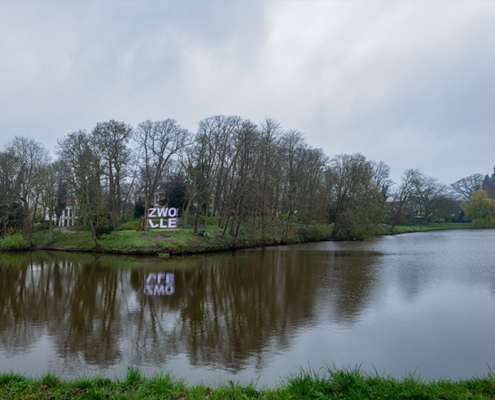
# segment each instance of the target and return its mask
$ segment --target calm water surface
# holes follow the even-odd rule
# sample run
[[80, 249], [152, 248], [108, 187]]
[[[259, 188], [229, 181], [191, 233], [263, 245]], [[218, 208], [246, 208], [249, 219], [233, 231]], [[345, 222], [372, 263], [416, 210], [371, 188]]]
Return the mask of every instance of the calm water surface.
[[413, 371], [425, 378], [466, 377], [488, 373], [487, 363], [495, 370], [495, 230], [471, 230], [467, 231], [441, 231], [403, 235], [350, 243], [323, 242], [160, 261], [151, 259], [63, 253], [0, 254], [0, 370], [12, 370], [34, 375], [53, 369], [66, 376], [102, 370], [110, 377], [124, 375], [126, 365], [140, 365], [148, 374], [158, 369], [169, 370], [190, 382], [228, 380], [246, 382], [261, 375], [260, 382], [272, 386], [283, 377], [309, 365], [316, 369], [329, 363], [338, 366], [361, 365], [365, 370], [389, 373], [399, 378]]

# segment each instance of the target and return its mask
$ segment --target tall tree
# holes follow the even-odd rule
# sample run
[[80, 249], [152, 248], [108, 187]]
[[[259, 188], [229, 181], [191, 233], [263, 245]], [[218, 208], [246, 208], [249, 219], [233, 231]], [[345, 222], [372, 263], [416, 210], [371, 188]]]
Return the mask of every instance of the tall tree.
[[304, 176], [301, 175], [303, 162], [299, 162], [305, 148], [304, 137], [302, 133], [295, 130], [289, 130], [282, 135], [281, 140], [281, 150], [282, 150], [285, 174], [284, 179], [284, 184], [285, 188], [284, 193], [284, 211], [287, 215], [287, 221], [284, 236], [288, 237], [293, 217], [296, 211], [298, 184]]
[[305, 156], [304, 158], [305, 162], [302, 168], [304, 178], [298, 183], [302, 188], [300, 198], [302, 202], [300, 209], [301, 212], [304, 212], [304, 217], [306, 221], [306, 227], [315, 218], [321, 219], [330, 207], [330, 198], [325, 190], [325, 178], [324, 174], [328, 164], [329, 160], [322, 149], [308, 148], [304, 150]]
[[414, 201], [416, 194], [416, 189], [422, 176], [420, 171], [416, 169], [406, 169], [401, 177], [401, 181], [397, 189], [392, 192], [391, 200], [388, 204], [390, 214], [392, 221], [390, 232], [393, 232], [396, 226], [400, 223], [418, 214], [419, 209]]
[[234, 238], [234, 246], [236, 245], [239, 237], [241, 227], [246, 217], [254, 210], [248, 206], [248, 201], [254, 186], [255, 174], [255, 168], [257, 161], [257, 150], [259, 142], [259, 133], [256, 125], [249, 121], [243, 121], [242, 125], [236, 133], [234, 140], [234, 144], [236, 151], [235, 164], [233, 170], [232, 191], [230, 201], [230, 213], [232, 217], [231, 222], [230, 233]]
[[[278, 203], [277, 188], [282, 178], [282, 161], [280, 155], [280, 137], [282, 132], [280, 124], [272, 118], [267, 117], [262, 122], [259, 129], [260, 135], [260, 140], [257, 177], [258, 177], [258, 188], [257, 190], [259, 202], [259, 210], [261, 230], [261, 236], [264, 243], [267, 241], [267, 234], [268, 228], [278, 214]], [[268, 220], [271, 216], [271, 221]]]
[[474, 192], [478, 190], [482, 190], [484, 177], [482, 174], [474, 174], [467, 177], [461, 179], [450, 185], [451, 189], [459, 200], [465, 201], [469, 200]]
[[15, 155], [10, 152], [0, 152], [0, 228], [4, 234], [11, 229], [20, 229], [22, 226], [23, 217], [21, 196], [22, 180], [21, 168], [19, 160]]
[[60, 160], [64, 163], [67, 171], [67, 179], [74, 192], [76, 209], [82, 223], [87, 225], [92, 233], [92, 238], [96, 246], [98, 246], [97, 229], [106, 225], [108, 216], [106, 204], [107, 204], [105, 193], [101, 185], [101, 180], [103, 173], [103, 169], [100, 156], [94, 146], [90, 136], [84, 129], [70, 133], [58, 141], [58, 148], [57, 152]]
[[21, 136], [16, 136], [7, 144], [6, 149], [18, 163], [18, 169], [17, 173], [20, 178], [20, 198], [22, 202], [23, 210], [23, 233], [25, 236], [29, 235], [32, 221], [34, 221], [34, 216], [40, 199], [39, 182], [42, 177], [41, 172], [42, 166], [49, 162], [49, 153], [42, 144], [37, 142], [32, 138]]
[[113, 120], [106, 122], [98, 123], [92, 132], [92, 138], [95, 147], [99, 148], [102, 161], [102, 165], [108, 182], [108, 192], [109, 210], [112, 217], [112, 222], [114, 229], [117, 227], [117, 217], [120, 213], [122, 208], [122, 198], [123, 196], [122, 187], [124, 180], [129, 175], [129, 166], [131, 158], [131, 151], [128, 146], [129, 141], [131, 138], [132, 128], [124, 123]]
[[335, 222], [331, 237], [349, 240], [367, 236], [383, 218], [383, 197], [375, 175], [374, 164], [360, 154], [344, 155], [336, 156], [332, 161], [332, 166], [335, 179], [334, 190], [334, 197]]
[[414, 201], [419, 208], [418, 211], [423, 217], [423, 223], [426, 225], [441, 209], [445, 201], [446, 189], [445, 185], [434, 178], [423, 174], [420, 174], [414, 182]]
[[53, 220], [59, 221], [60, 216], [66, 200], [65, 176], [63, 176], [64, 170], [60, 161], [54, 161], [43, 166], [42, 173], [44, 178], [41, 183], [43, 211], [44, 215], [48, 218], [49, 230], [49, 242], [53, 243]]
[[[235, 133], [239, 128], [241, 121], [239, 117], [232, 116], [228, 117], [220, 115], [207, 118], [200, 121], [198, 125], [198, 130], [195, 140], [196, 144], [192, 153], [194, 162], [193, 166], [189, 169], [189, 173], [192, 179], [195, 183], [192, 187], [197, 206], [196, 210], [195, 233], [198, 229], [200, 216], [204, 208], [206, 208], [205, 213], [207, 217], [211, 206], [211, 214], [216, 215], [222, 208], [223, 204], [221, 204], [224, 190], [226, 189], [227, 177], [232, 166], [232, 154], [233, 142]], [[207, 218], [205, 218], [205, 227], [207, 223]]]
[[476, 190], [469, 200], [461, 203], [461, 206], [465, 212], [465, 219], [469, 220], [470, 219], [475, 226], [479, 227], [495, 225], [495, 200], [488, 198], [487, 193], [483, 190]]
[[189, 144], [189, 132], [178, 125], [177, 122], [171, 119], [153, 122], [149, 120], [144, 122], [140, 123], [134, 133], [134, 139], [142, 151], [141, 158], [145, 191], [145, 220], [147, 220], [149, 207], [153, 204], [151, 196], [156, 190], [158, 183], [161, 179], [164, 171], [171, 159], [181, 150]]

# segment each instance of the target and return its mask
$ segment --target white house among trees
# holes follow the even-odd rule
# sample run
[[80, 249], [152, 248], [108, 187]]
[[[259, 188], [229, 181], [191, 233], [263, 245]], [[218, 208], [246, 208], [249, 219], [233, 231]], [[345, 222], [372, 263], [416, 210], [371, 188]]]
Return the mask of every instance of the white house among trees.
[[[66, 227], [74, 225], [77, 218], [76, 208], [72, 198], [66, 199], [66, 203], [65, 207], [61, 210], [61, 214], [57, 221], [56, 213], [53, 215], [52, 220], [53, 224], [57, 226]], [[45, 221], [49, 221], [49, 216], [47, 211], [45, 215]]]

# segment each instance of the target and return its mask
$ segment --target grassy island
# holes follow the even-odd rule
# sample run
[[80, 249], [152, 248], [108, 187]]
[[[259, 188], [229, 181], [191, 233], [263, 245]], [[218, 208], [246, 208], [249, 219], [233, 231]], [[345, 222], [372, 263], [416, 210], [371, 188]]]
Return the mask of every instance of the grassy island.
[[[19, 234], [4, 237], [0, 239], [0, 250], [25, 250], [29, 249], [108, 253], [113, 254], [150, 255], [164, 257], [175, 255], [197, 254], [238, 249], [331, 240], [340, 240], [331, 237], [333, 224], [308, 225], [293, 223], [289, 235], [285, 236], [282, 230], [273, 229], [270, 233], [263, 238], [258, 232], [243, 229], [237, 239], [227, 234], [216, 224], [211, 224], [201, 228], [198, 234], [194, 232], [194, 228], [189, 226], [185, 229], [150, 229], [146, 232], [136, 230], [140, 222], [132, 219], [122, 224], [115, 230], [98, 236], [98, 247], [93, 241], [91, 232], [83, 230], [79, 227], [53, 229], [51, 242], [49, 233], [47, 229], [39, 229], [32, 234], [30, 243]], [[472, 229], [477, 228], [471, 223], [444, 222], [425, 225], [414, 223], [404, 223], [395, 227], [393, 234], [420, 232], [435, 230], [458, 229]], [[368, 232], [366, 237], [376, 237], [390, 234], [390, 227], [386, 225], [378, 225], [373, 230]]]
[[63, 231], [55, 230], [53, 234], [53, 242], [49, 243], [49, 235], [47, 231], [35, 232], [32, 237], [33, 244], [36, 249], [53, 250], [102, 252], [120, 254], [135, 254], [167, 256], [172, 255], [195, 254], [272, 245], [300, 243], [325, 240], [329, 235], [331, 227], [322, 225], [296, 226], [288, 237], [284, 238], [280, 235], [274, 234], [262, 239], [260, 235], [244, 231], [239, 237], [236, 244], [233, 237], [227, 234], [223, 236], [223, 230], [216, 225], [210, 225], [200, 230], [200, 234], [195, 234], [192, 227], [185, 229], [159, 229], [143, 231], [119, 229], [100, 236], [97, 248], [93, 242], [91, 233], [86, 231]]
[[182, 379], [177, 379], [170, 373], [157, 372], [151, 377], [144, 376], [138, 368], [129, 367], [126, 375], [121, 379], [112, 380], [101, 376], [84, 376], [73, 379], [65, 379], [53, 373], [48, 373], [35, 378], [9, 372], [0, 373], [0, 398], [5, 399], [163, 399], [333, 399], [374, 399], [378, 400], [417, 399], [491, 399], [495, 397], [495, 377], [492, 372], [488, 376], [454, 380], [447, 379], [433, 380], [423, 380], [412, 375], [399, 379], [367, 373], [358, 368], [338, 369], [328, 367], [325, 371], [301, 370], [299, 374], [290, 375], [274, 388], [259, 388], [255, 381], [245, 385], [231, 381], [214, 385], [204, 383], [189, 385]]

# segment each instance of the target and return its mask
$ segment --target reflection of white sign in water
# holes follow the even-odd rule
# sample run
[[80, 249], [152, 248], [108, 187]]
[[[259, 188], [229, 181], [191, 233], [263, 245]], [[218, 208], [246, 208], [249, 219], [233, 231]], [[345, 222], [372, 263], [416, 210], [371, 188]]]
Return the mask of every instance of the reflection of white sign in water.
[[[149, 210], [148, 217], [151, 219], [148, 219], [148, 223], [151, 228], [177, 228], [177, 208], [150, 208]], [[161, 217], [158, 223], [154, 224], [151, 218]], [[168, 224], [164, 224], [164, 217], [168, 217]]]
[[160, 273], [156, 274], [154, 273], [150, 273], [147, 278], [146, 283], [146, 295], [170, 295], [174, 293], [174, 273]]

